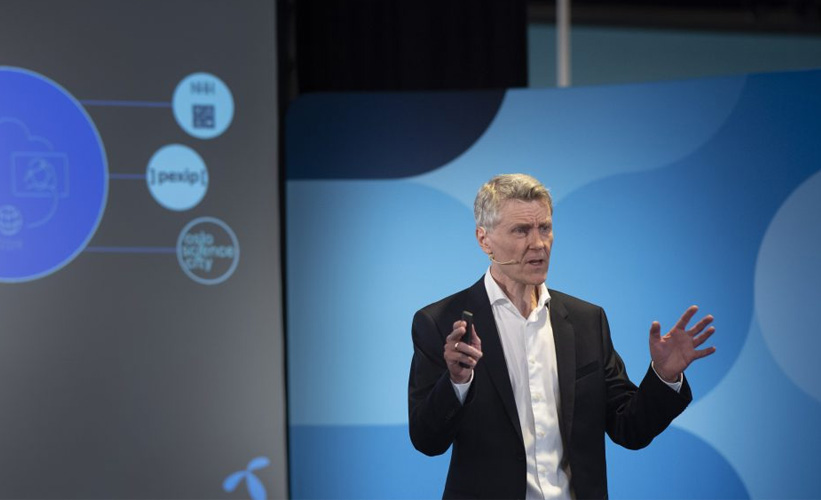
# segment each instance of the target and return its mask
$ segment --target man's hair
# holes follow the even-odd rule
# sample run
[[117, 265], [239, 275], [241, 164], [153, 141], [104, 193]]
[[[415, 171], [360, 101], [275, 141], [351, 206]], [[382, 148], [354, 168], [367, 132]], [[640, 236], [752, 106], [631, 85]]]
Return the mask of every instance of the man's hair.
[[477, 227], [484, 227], [487, 231], [492, 230], [499, 221], [499, 213], [503, 204], [509, 200], [532, 201], [541, 201], [546, 203], [552, 215], [552, 199], [547, 188], [536, 179], [528, 175], [518, 173], [516, 174], [505, 174], [497, 175], [482, 186], [477, 193], [474, 204], [474, 215]]

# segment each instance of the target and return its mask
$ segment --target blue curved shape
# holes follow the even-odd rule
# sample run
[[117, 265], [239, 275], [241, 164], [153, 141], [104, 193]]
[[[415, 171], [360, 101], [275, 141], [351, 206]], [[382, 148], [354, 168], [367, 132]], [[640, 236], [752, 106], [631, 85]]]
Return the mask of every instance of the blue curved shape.
[[248, 491], [251, 500], [266, 500], [267, 496], [266, 490], [261, 480], [254, 475], [249, 472], [246, 476], [246, 484]]
[[795, 385], [781, 369], [770, 351], [757, 322], [752, 322], [746, 343], [733, 368], [715, 389], [684, 412], [674, 423], [700, 437], [721, 453], [733, 466], [753, 498], [816, 498], [821, 490], [821, 477], [818, 473], [817, 458], [821, 443], [821, 405]]
[[248, 473], [247, 471], [238, 471], [228, 476], [223, 482], [222, 486], [225, 492], [230, 492], [234, 491], [242, 480]]
[[460, 93], [443, 93], [309, 94], [301, 97], [291, 105], [286, 117], [286, 178], [291, 179], [388, 179], [412, 176], [440, 167], [461, 154], [481, 136], [496, 114], [505, 91], [477, 91]]
[[436, 190], [407, 183], [388, 181], [289, 181], [287, 201], [287, 262], [289, 419], [294, 424], [338, 424], [383, 425], [407, 422], [407, 379], [412, 351], [410, 324], [415, 310], [474, 283], [485, 271], [487, 260], [474, 239], [472, 213], [452, 198]]
[[[687, 371], [697, 399], [716, 385], [732, 366], [745, 340], [752, 315], [754, 270], [759, 246], [771, 218], [789, 193], [821, 165], [821, 149], [813, 131], [821, 129], [821, 101], [784, 100], [783, 95], [812, 96], [821, 85], [821, 71], [788, 75], [752, 75], [735, 110], [717, 136], [693, 154], [660, 170], [613, 177], [590, 184], [564, 199], [556, 206], [554, 254], [548, 280], [552, 286], [606, 306], [616, 345], [630, 369], [641, 374], [649, 362], [646, 336], [652, 321], [659, 320], [666, 332], [690, 304], [699, 304], [703, 314], [713, 313], [718, 332], [709, 343], [718, 347], [717, 355]], [[776, 171], [774, 165], [790, 164]]]
[[462, 155], [446, 166], [415, 178], [416, 182], [448, 192], [463, 186], [472, 188], [456, 195], [466, 206], [471, 207], [477, 188], [497, 173], [522, 172], [538, 176], [553, 193], [556, 202], [587, 184], [613, 175], [657, 169], [687, 156], [707, 143], [723, 126], [735, 107], [746, 84], [745, 75], [724, 78], [625, 86], [555, 90], [509, 90], [495, 119], [481, 138]]
[[610, 497], [615, 500], [624, 499], [636, 500], [643, 499], [654, 500], [739, 499], [749, 499], [750, 495], [736, 470], [720, 453], [706, 442], [687, 431], [673, 427], [669, 428], [646, 448], [639, 451], [626, 450], [609, 442], [607, 451], [609, 488]]
[[821, 401], [821, 385], [816, 368], [818, 352], [821, 352], [821, 337], [817, 333], [817, 308], [821, 300], [821, 252], [821, 226], [818, 222], [818, 215], [821, 211], [821, 172], [817, 172], [794, 191], [779, 209], [768, 228], [758, 253], [755, 274], [755, 290], [756, 316], [770, 351], [783, 371], [794, 383], [817, 401]]
[[245, 470], [252, 471], [267, 467], [270, 463], [270, 461], [266, 456], [262, 456], [252, 459], [247, 466]]
[[0, 282], [23, 282], [45, 277], [64, 267], [83, 251], [96, 232], [104, 213], [108, 194], [108, 169], [104, 148], [95, 125], [79, 101], [57, 83], [39, 74], [22, 68], [0, 67]]

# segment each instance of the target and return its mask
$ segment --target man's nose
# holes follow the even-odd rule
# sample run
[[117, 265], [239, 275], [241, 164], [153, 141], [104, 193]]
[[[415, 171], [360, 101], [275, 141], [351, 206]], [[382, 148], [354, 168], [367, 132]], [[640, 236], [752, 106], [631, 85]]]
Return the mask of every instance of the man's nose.
[[542, 236], [538, 231], [533, 231], [530, 236], [530, 240], [529, 244], [530, 248], [539, 250], [547, 247], [547, 239]]

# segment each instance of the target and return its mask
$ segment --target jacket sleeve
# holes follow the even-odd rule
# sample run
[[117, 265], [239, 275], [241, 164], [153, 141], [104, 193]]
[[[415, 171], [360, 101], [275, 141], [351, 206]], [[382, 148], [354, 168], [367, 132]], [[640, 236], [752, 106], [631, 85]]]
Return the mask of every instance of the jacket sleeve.
[[416, 449], [429, 456], [439, 455], [445, 452], [452, 444], [465, 411], [472, 400], [476, 381], [472, 383], [464, 404], [460, 403], [453, 388], [443, 355], [445, 340], [450, 331], [441, 331], [432, 317], [424, 310], [419, 310], [414, 317], [412, 327], [412, 335], [414, 350], [409, 377], [408, 403], [409, 407], [409, 430], [411, 441]]
[[606, 432], [614, 442], [629, 449], [637, 449], [645, 447], [659, 434], [685, 409], [692, 399], [691, 391], [686, 379], [678, 393], [662, 382], [650, 367], [637, 388], [628, 378], [623, 361], [613, 347], [607, 318], [602, 310], [601, 317], [605, 377], [607, 400]]

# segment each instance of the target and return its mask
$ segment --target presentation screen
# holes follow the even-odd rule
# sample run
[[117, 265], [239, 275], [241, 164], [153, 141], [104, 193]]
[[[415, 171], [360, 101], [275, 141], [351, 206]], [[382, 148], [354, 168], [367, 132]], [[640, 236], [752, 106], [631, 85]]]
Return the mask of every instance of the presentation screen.
[[275, 2], [261, 1], [7, 1], [0, 7], [0, 363], [0, 498], [283, 498], [287, 492], [279, 227]]
[[554, 239], [547, 285], [602, 306], [608, 315], [614, 343], [635, 383], [649, 366], [648, 331], [656, 319], [666, 332], [692, 303], [715, 317], [714, 354], [686, 371], [695, 400], [646, 450], [630, 451], [607, 445], [609, 487], [612, 498], [792, 498], [816, 496], [821, 485], [814, 463], [821, 444], [821, 389], [815, 369], [820, 344], [814, 312], [821, 297], [821, 225], [817, 224], [821, 206], [821, 71], [809, 71], [618, 86], [477, 93], [324, 94], [304, 96], [291, 108], [286, 125], [289, 424], [293, 498], [435, 498], [442, 495], [449, 455], [430, 458], [413, 449], [408, 436], [407, 383], [412, 352], [411, 321], [416, 310], [475, 283], [490, 265], [474, 237], [473, 201], [479, 186], [498, 173], [524, 172], [537, 177], [552, 191]]

